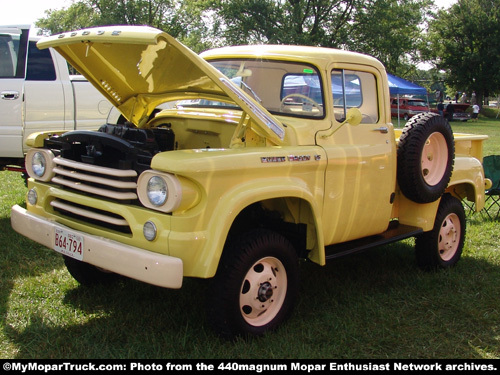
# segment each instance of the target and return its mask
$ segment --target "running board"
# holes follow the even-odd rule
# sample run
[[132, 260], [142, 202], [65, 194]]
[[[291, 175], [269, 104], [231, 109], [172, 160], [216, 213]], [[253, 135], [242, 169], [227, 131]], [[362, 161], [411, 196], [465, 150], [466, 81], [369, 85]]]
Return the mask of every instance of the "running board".
[[325, 259], [329, 260], [367, 250], [375, 247], [388, 244], [402, 240], [406, 238], [413, 237], [424, 232], [422, 228], [399, 224], [398, 221], [391, 223], [388, 230], [380, 234], [346, 242], [328, 246], [325, 249], [326, 252]]

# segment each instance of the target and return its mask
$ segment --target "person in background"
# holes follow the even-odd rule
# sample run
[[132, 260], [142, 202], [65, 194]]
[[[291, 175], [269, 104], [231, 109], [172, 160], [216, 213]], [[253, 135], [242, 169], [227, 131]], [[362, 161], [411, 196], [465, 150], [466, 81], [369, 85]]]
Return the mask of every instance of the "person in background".
[[437, 106], [437, 109], [440, 116], [444, 117], [444, 106], [443, 101], [440, 101]]
[[473, 112], [471, 117], [471, 121], [478, 121], [478, 117], [480, 109], [479, 105], [476, 103], [472, 106]]
[[446, 106], [446, 110], [447, 114], [446, 116], [449, 122], [453, 120], [454, 108], [453, 104], [451, 102]]

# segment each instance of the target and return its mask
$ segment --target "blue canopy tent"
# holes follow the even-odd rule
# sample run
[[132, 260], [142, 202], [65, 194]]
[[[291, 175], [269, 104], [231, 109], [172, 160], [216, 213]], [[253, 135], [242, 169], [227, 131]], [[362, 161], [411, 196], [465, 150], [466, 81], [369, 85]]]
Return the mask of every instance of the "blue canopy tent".
[[397, 96], [398, 110], [398, 127], [400, 122], [399, 113], [399, 94], [414, 95], [425, 95], [427, 99], [427, 104], [429, 105], [428, 97], [426, 88], [419, 86], [416, 84], [399, 77], [393, 76], [395, 75], [388, 74], [388, 82], [391, 96]]

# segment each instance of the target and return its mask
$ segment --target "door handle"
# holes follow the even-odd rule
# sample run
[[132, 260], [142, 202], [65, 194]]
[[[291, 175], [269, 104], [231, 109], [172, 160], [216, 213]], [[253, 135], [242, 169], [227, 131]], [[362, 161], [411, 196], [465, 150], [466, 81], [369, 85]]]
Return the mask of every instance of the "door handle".
[[19, 92], [17, 91], [2, 91], [0, 95], [1, 99], [8, 100], [15, 100], [19, 98]]
[[373, 131], [378, 131], [384, 134], [388, 133], [388, 128], [386, 127], [381, 127], [373, 129]]

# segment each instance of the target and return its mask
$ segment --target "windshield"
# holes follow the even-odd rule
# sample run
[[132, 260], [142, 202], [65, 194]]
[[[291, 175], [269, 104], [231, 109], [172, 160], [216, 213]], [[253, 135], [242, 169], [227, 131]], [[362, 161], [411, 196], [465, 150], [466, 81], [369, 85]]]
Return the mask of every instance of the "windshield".
[[[216, 60], [209, 62], [234, 83], [270, 112], [274, 114], [310, 118], [324, 118], [322, 86], [318, 71], [310, 65], [270, 60]], [[221, 102], [210, 102], [204, 101], [204, 107], [211, 103], [215, 106], [220, 106]]]

